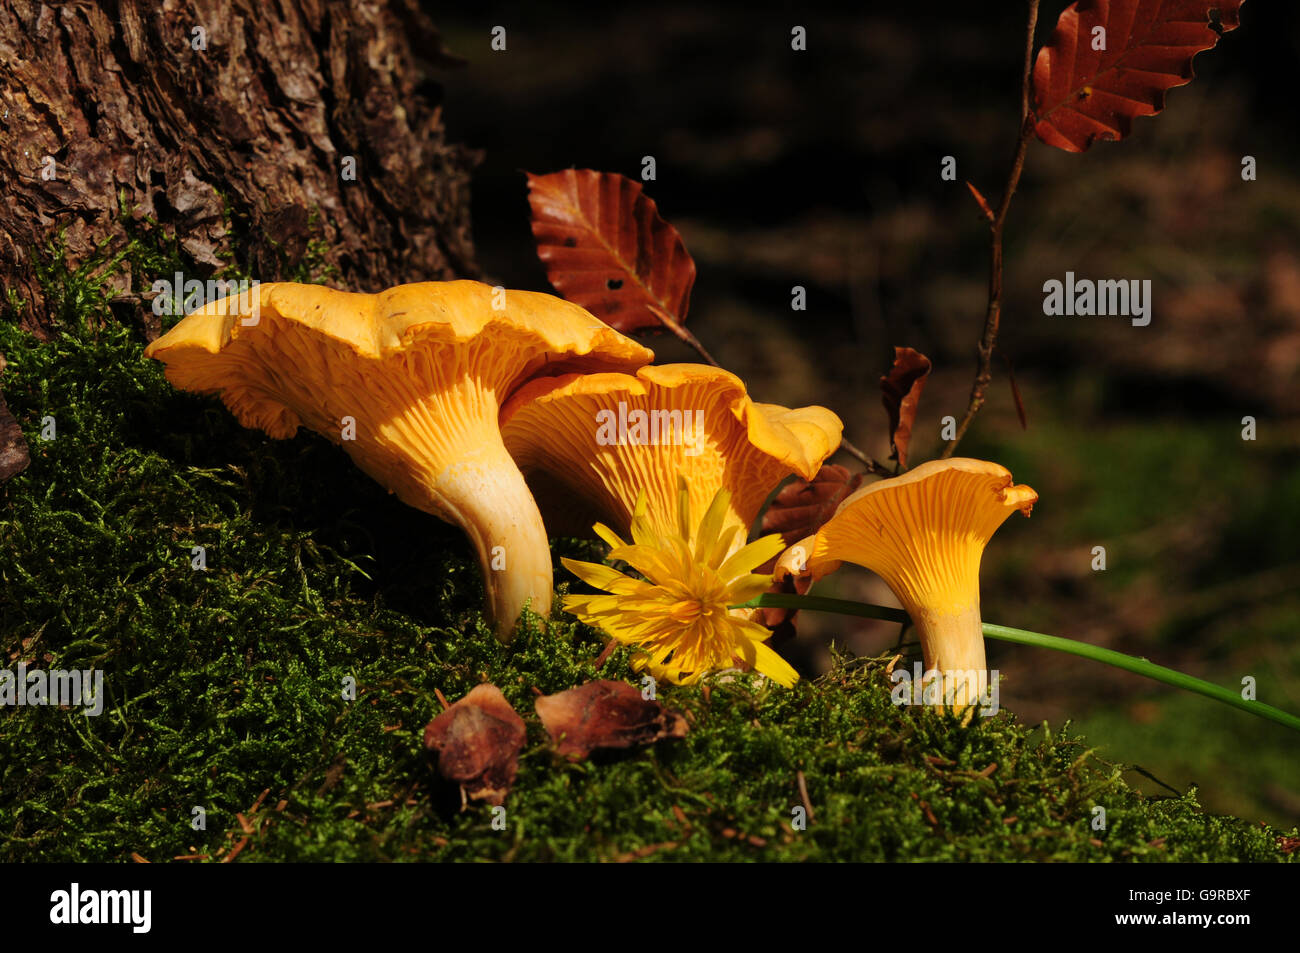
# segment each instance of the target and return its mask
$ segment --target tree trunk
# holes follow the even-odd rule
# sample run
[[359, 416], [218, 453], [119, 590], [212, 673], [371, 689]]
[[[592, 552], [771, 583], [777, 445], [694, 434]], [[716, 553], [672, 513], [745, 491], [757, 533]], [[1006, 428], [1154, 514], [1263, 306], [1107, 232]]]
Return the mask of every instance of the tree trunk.
[[[443, 140], [437, 86], [423, 77], [419, 55], [437, 66], [455, 65], [415, 0], [186, 0], [49, 3], [0, 0], [0, 276], [7, 298], [0, 303], [32, 331], [44, 333], [52, 310], [37, 274], [50, 257], [63, 257], [71, 269], [105, 259], [128, 242], [132, 227], [145, 225], [175, 239], [190, 277], [206, 279], [226, 266], [265, 282], [302, 274], [303, 261], [318, 263], [333, 284], [367, 292], [407, 281], [476, 275], [469, 223], [468, 178], [477, 156]], [[106, 285], [140, 309], [138, 295], [163, 275], [130, 273], [129, 262], [120, 263]]]

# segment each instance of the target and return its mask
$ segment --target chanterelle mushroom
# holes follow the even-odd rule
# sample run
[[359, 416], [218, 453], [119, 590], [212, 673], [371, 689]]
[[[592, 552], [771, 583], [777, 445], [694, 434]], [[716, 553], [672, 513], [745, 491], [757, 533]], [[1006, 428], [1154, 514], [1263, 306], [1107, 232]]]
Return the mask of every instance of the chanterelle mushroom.
[[[848, 496], [812, 541], [807, 567], [816, 580], [848, 561], [867, 567], [882, 577], [903, 605], [918, 630], [927, 673], [939, 673], [951, 706], [961, 709], [976, 703], [987, 679], [979, 593], [979, 571], [983, 549], [997, 528], [1014, 512], [1029, 514], [1038, 494], [1026, 485], [1014, 485], [1010, 472], [997, 464], [973, 459], [957, 458], [926, 462], [903, 475], [874, 483]], [[807, 550], [807, 540], [791, 550]]]
[[240, 312], [237, 296], [214, 302], [186, 317], [145, 351], [165, 363], [168, 380], [181, 389], [218, 394], [241, 422], [278, 438], [290, 438], [301, 424], [342, 445], [359, 467], [411, 506], [463, 527], [476, 548], [482, 568], [489, 612], [500, 637], [507, 639], [526, 601], [541, 615], [549, 614], [553, 584], [548, 540], [537, 506], [501, 439], [498, 423], [499, 406], [521, 385], [539, 375], [634, 369], [653, 359], [652, 352], [609, 328], [580, 307], [550, 295], [520, 291], [499, 292], [477, 281], [410, 283], [375, 294], [348, 293], [314, 285], [271, 283], [258, 286], [256, 321], [249, 306]]
[[646, 492], [648, 524], [662, 536], [678, 531], [678, 478], [687, 480], [691, 513], [705, 513], [720, 488], [730, 493], [724, 526], [739, 526], [732, 549], [739, 548], [768, 493], [784, 478], [794, 472], [809, 480], [840, 443], [842, 423], [832, 411], [816, 406], [793, 409], [750, 401], [742, 381], [727, 371], [705, 365], [680, 364], [642, 367], [635, 375], [609, 373], [560, 377], [530, 382], [514, 394], [501, 413], [501, 429], [507, 447], [527, 476], [553, 532], [587, 534], [598, 519], [624, 535], [630, 531], [634, 505], [641, 491]]

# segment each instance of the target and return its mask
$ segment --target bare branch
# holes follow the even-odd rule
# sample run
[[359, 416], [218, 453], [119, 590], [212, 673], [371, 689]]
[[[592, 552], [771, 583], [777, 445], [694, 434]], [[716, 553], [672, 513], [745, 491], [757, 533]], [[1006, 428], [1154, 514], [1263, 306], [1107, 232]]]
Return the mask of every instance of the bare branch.
[[1022, 86], [1021, 126], [1011, 171], [998, 208], [991, 223], [991, 254], [988, 302], [983, 332], [979, 342], [977, 368], [968, 406], [954, 436], [947, 444], [942, 454], [943, 459], [951, 457], [985, 400], [986, 391], [992, 375], [991, 360], [996, 344], [1001, 315], [1003, 259], [1002, 239], [1005, 220], [1022, 172], [1029, 142], [1034, 133], [1034, 124], [1030, 109], [1033, 49], [1039, 2], [1030, 0]]

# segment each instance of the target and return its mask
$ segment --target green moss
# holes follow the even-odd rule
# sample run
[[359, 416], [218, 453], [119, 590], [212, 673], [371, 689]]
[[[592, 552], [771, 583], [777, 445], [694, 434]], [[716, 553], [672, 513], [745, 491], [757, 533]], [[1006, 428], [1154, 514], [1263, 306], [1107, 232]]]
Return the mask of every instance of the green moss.
[[[72, 319], [45, 344], [0, 323], [5, 394], [32, 447], [32, 466], [0, 487], [0, 641], [5, 665], [103, 669], [107, 703], [99, 718], [47, 706], [0, 711], [0, 860], [164, 859], [194, 851], [217, 858], [244, 838], [240, 812], [253, 830], [240, 860], [461, 859], [968, 860], [1066, 859], [1281, 860], [1276, 831], [1201, 811], [1193, 793], [1166, 799], [1141, 795], [1067, 730], [1030, 730], [1007, 712], [965, 727], [929, 713], [891, 705], [883, 659], [839, 659], [831, 674], [786, 692], [744, 677], [660, 692], [662, 699], [690, 714], [688, 738], [572, 765], [550, 754], [531, 699], [599, 676], [632, 678], [621, 652], [597, 674], [598, 636], [571, 621], [528, 618], [511, 647], [499, 645], [482, 619], [476, 564], [459, 532], [398, 503], [358, 472], [340, 450], [310, 434], [278, 442], [239, 427], [218, 403], [173, 391], [132, 332], [112, 323], [85, 275], [65, 278]], [[496, 683], [528, 721], [529, 738], [502, 832], [484, 806], [461, 811], [458, 795], [436, 779], [421, 748], [422, 728], [437, 712], [436, 690], [454, 700], [484, 679]], [[814, 813], [806, 830], [795, 829], [801, 772]], [[1106, 809], [1106, 830], [1092, 830], [1094, 805]], [[207, 570], [192, 569], [192, 550], [204, 546]], [[195, 806], [207, 811], [206, 830], [190, 826]], [[55, 418], [55, 440], [40, 438], [45, 416]], [[359, 688], [355, 702], [342, 697], [349, 676]]]

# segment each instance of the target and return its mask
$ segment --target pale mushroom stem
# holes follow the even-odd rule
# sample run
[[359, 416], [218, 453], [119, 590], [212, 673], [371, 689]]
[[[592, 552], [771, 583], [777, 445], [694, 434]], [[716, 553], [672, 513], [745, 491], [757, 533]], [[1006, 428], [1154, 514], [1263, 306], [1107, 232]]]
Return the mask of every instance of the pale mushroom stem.
[[544, 619], [550, 615], [553, 585], [552, 564], [547, 534], [539, 510], [522, 476], [502, 444], [495, 446], [481, 445], [444, 470], [432, 490], [444, 517], [462, 527], [478, 553], [486, 595], [487, 611], [499, 639], [508, 643], [525, 604]]
[[[917, 629], [923, 652], [927, 690], [923, 696], [936, 708], [951, 708], [958, 711], [981, 704], [987, 693], [988, 679], [982, 624], [978, 604], [952, 612], [942, 613], [926, 609], [916, 609], [909, 613]], [[928, 687], [937, 677], [938, 686]]]

